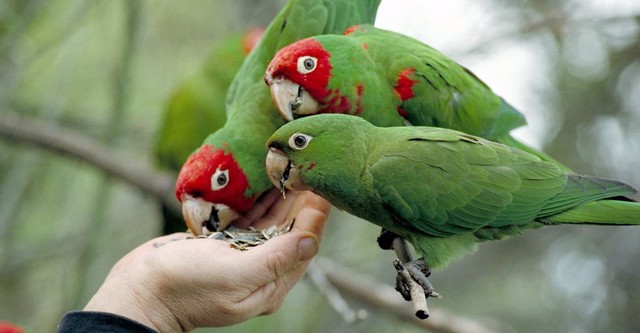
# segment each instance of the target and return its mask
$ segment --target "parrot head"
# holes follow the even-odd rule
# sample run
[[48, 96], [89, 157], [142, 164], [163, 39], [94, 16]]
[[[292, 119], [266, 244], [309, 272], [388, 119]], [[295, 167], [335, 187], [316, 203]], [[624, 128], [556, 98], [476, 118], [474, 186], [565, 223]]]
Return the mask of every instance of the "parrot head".
[[288, 121], [293, 120], [295, 115], [307, 115], [317, 113], [320, 107], [319, 101], [323, 101], [330, 94], [327, 90], [331, 69], [328, 52], [324, 48], [315, 38], [306, 38], [283, 48], [272, 59], [266, 70], [265, 81], [270, 88], [272, 97], [277, 109], [283, 118]]
[[[267, 68], [264, 81], [269, 85], [272, 97], [277, 110], [285, 120], [289, 121], [299, 117], [321, 113], [337, 113], [358, 115], [363, 111], [362, 98], [365, 88], [365, 77], [372, 75], [375, 64], [366, 51], [366, 45], [359, 44], [356, 40], [342, 35], [322, 35], [301, 40], [282, 48], [273, 58]], [[332, 71], [334, 65], [343, 68], [349, 68], [349, 71]]]
[[249, 180], [234, 158], [233, 154], [224, 147], [218, 148], [209, 144], [205, 144], [189, 156], [179, 173], [176, 185], [176, 197], [182, 204], [183, 215], [190, 230], [196, 235], [203, 234], [203, 227], [210, 231], [223, 230], [234, 220], [242, 214], [249, 210], [256, 198], [245, 196], [245, 192], [249, 187]]
[[[336, 175], [345, 174], [340, 170], [348, 167], [351, 160], [356, 154], [351, 150], [364, 151], [364, 141], [359, 136], [362, 132], [363, 124], [371, 125], [362, 118], [348, 115], [334, 114], [323, 114], [317, 116], [301, 118], [285, 124], [272, 135], [267, 143], [269, 150], [265, 163], [268, 176], [272, 183], [284, 193], [286, 189], [297, 191], [312, 190], [321, 192], [324, 187], [332, 188], [339, 187], [341, 184], [330, 184], [331, 179], [337, 179]], [[348, 158], [350, 161], [340, 161], [340, 158]]]

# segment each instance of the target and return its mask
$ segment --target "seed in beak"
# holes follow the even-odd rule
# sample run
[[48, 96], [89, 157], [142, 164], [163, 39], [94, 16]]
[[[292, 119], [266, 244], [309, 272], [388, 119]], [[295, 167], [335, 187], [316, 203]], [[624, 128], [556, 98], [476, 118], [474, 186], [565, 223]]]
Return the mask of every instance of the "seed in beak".
[[289, 162], [286, 167], [279, 181], [281, 193], [282, 193], [284, 198], [286, 199], [286, 189], [285, 184], [288, 179], [289, 179], [291, 168], [291, 162]]
[[302, 99], [303, 88], [300, 86], [298, 86], [298, 92], [296, 97], [293, 101], [289, 103], [289, 107], [292, 114], [293, 113], [303, 104]]

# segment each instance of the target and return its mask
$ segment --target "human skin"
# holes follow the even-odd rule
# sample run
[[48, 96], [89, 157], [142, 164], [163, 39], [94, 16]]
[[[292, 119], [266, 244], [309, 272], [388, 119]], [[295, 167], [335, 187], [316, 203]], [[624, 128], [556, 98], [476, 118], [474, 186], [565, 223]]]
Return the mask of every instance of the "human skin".
[[285, 199], [275, 190], [265, 197], [264, 203], [259, 204], [239, 223], [241, 227], [252, 226], [262, 228], [275, 224], [281, 225], [294, 217], [295, 221], [291, 230], [247, 251], [240, 251], [230, 247], [228, 242], [210, 239], [184, 239], [187, 234], [178, 233], [152, 239], [133, 250], [116, 263], [99, 289], [85, 307], [85, 311], [109, 312], [127, 317], [162, 332], [184, 332], [200, 327], [216, 327], [232, 325], [256, 316], [273, 313], [281, 306], [287, 293], [303, 275], [310, 261], [317, 252], [323, 229], [331, 207], [325, 200], [309, 192], [289, 193]]

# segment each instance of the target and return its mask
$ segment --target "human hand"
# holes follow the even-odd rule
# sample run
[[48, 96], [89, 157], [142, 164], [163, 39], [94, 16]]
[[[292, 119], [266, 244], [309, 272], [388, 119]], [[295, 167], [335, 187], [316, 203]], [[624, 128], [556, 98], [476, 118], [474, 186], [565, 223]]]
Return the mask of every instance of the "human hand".
[[[245, 251], [241, 251], [231, 248], [227, 242], [210, 239], [171, 240], [184, 238], [187, 234], [181, 233], [160, 237], [149, 241], [135, 249], [125, 256], [114, 266], [103, 284], [83, 310], [108, 312], [126, 316], [161, 332], [176, 332], [189, 331], [198, 327], [226, 326], [238, 323], [258, 315], [273, 313], [281, 306], [287, 293], [303, 275], [311, 259], [317, 252], [323, 228], [330, 210], [330, 203], [309, 192], [290, 192], [285, 200], [278, 192], [268, 194], [238, 225], [242, 228], [250, 224], [257, 228], [263, 228], [275, 224], [282, 224], [295, 217], [295, 222], [291, 231], [270, 239], [263, 244]], [[153, 247], [158, 242], [165, 244], [159, 247]]]

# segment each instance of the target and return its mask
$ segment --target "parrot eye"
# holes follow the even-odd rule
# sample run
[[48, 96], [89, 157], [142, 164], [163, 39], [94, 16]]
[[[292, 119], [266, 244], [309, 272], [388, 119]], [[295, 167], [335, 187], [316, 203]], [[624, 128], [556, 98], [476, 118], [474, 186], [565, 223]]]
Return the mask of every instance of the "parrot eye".
[[294, 149], [297, 150], [301, 150], [307, 147], [308, 143], [311, 141], [312, 137], [308, 135], [300, 133], [295, 133], [297, 134], [292, 135], [289, 140], [289, 146]]
[[224, 188], [228, 184], [229, 178], [229, 171], [227, 170], [221, 170], [219, 167], [214, 173], [211, 178], [211, 189], [214, 191], [220, 190]]
[[317, 62], [317, 58], [309, 56], [305, 56], [298, 58], [297, 67], [298, 72], [302, 74], [307, 74], [315, 70]]

